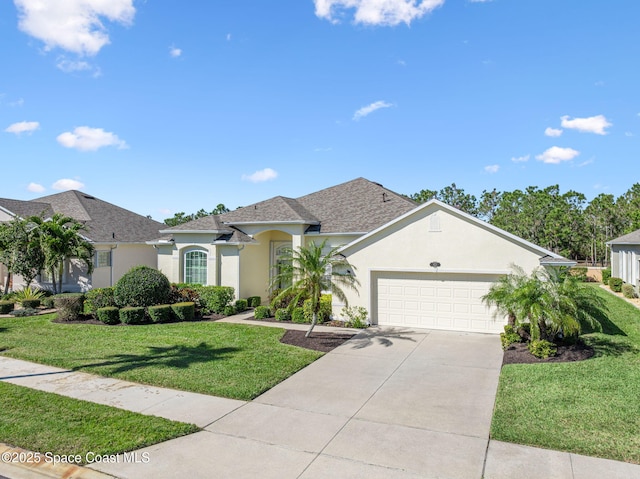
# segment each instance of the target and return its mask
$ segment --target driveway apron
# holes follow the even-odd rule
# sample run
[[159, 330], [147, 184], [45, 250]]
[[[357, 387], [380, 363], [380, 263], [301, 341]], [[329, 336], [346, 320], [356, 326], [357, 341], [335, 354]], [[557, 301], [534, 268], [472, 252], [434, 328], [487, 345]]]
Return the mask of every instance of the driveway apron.
[[143, 463], [93, 464], [92, 468], [123, 478], [155, 477], [304, 478], [348, 477], [387, 478], [481, 478], [489, 439], [489, 429], [498, 381], [502, 356], [498, 336], [455, 332], [376, 327], [365, 331], [251, 402], [245, 404], [207, 425], [202, 432], [143, 449], [150, 461]]

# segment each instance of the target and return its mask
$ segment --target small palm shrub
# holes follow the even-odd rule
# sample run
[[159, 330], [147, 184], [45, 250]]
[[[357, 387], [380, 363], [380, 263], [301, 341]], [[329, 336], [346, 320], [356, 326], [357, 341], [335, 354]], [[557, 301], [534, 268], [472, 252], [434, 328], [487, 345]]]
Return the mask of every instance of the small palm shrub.
[[8, 314], [12, 311], [13, 311], [15, 306], [13, 301], [3, 300], [4, 301], [0, 301], [0, 314]]
[[615, 277], [611, 277], [610, 279], [609, 277], [609, 283], [608, 283], [611, 290], [615, 292], [621, 292], [622, 290], [623, 280], [620, 278]]
[[278, 321], [291, 321], [291, 312], [286, 308], [281, 308], [276, 310], [275, 315], [275, 319]]
[[99, 320], [105, 324], [109, 325], [120, 324], [119, 308], [112, 306], [108, 306], [97, 309], [96, 315]]
[[74, 321], [79, 320], [83, 311], [84, 295], [81, 293], [64, 293], [53, 296], [54, 305], [57, 311], [57, 318], [64, 321]]
[[171, 290], [170, 282], [164, 274], [157, 270], [146, 266], [136, 266], [120, 278], [114, 288], [114, 298], [116, 305], [123, 307], [125, 306], [136, 307], [145, 307], [160, 304], [167, 304], [170, 298]]
[[636, 298], [637, 296], [634, 286], [631, 284], [623, 284], [621, 288], [622, 293], [625, 298], [630, 298], [628, 299]]
[[156, 305], [148, 307], [147, 311], [152, 322], [157, 323], [166, 323], [171, 321], [172, 317], [172, 312], [171, 305]]
[[145, 307], [126, 307], [119, 310], [119, 318], [122, 323], [132, 325], [141, 324], [145, 323]]
[[181, 303], [176, 303], [171, 305], [171, 309], [173, 313], [175, 318], [179, 321], [193, 321], [195, 317], [195, 304], [192, 302], [183, 302]]
[[19, 291], [16, 291], [13, 295], [14, 300], [21, 303], [25, 308], [29, 306], [24, 306], [24, 301], [34, 300], [38, 300], [38, 303], [36, 307], [40, 305], [40, 300], [45, 296], [44, 292], [36, 289], [31, 288], [31, 286], [28, 286]]
[[270, 311], [268, 306], [257, 306], [254, 311], [254, 315], [255, 319], [265, 319], [270, 317]]
[[528, 348], [532, 355], [538, 358], [543, 359], [556, 355], [557, 351], [556, 346], [552, 343], [546, 340], [533, 340], [528, 344]]

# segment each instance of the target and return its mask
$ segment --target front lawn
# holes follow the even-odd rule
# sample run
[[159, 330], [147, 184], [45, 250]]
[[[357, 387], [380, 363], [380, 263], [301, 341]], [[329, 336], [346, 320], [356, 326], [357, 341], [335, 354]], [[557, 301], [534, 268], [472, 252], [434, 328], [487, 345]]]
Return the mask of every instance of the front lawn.
[[640, 464], [640, 310], [594, 285], [609, 307], [608, 321], [603, 324], [604, 332], [584, 335], [584, 340], [595, 349], [595, 357], [585, 361], [570, 363], [517, 364], [504, 366], [501, 374], [491, 431], [493, 439]]
[[243, 400], [253, 399], [320, 357], [322, 353], [279, 343], [279, 339], [284, 333], [283, 329], [212, 322], [194, 322], [137, 326], [105, 326], [81, 324], [57, 324], [52, 322], [54, 315], [45, 315], [36, 317], [0, 319], [0, 351], [7, 356], [39, 363], [147, 384]]
[[[2, 402], [0, 409], [0, 440], [8, 444], [44, 454], [49, 453], [59, 455], [79, 455], [82, 462], [91, 462], [95, 456], [111, 455], [134, 450], [198, 431], [197, 426], [127, 411], [108, 406], [82, 401], [7, 383], [0, 382], [0, 395]], [[95, 455], [88, 457], [88, 452]]]

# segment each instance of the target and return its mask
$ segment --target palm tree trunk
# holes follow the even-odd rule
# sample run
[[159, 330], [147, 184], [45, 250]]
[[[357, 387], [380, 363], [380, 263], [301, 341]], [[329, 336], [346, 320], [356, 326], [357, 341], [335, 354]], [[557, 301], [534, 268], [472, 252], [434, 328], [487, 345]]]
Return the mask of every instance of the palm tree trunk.
[[58, 286], [59, 293], [62, 293], [63, 271], [64, 273], [64, 258], [59, 265], [58, 270], [58, 280], [59, 288]]
[[53, 290], [53, 293], [56, 294], [58, 293], [57, 288], [57, 283], [55, 273], [55, 266], [52, 266], [50, 269], [51, 278]]
[[315, 325], [316, 325], [317, 321], [317, 312], [314, 311], [311, 325], [305, 336], [307, 339], [311, 334]]
[[11, 272], [9, 271], [7, 271], [6, 284], [5, 282], [4, 293], [5, 295], [8, 294], [9, 287], [11, 279]]

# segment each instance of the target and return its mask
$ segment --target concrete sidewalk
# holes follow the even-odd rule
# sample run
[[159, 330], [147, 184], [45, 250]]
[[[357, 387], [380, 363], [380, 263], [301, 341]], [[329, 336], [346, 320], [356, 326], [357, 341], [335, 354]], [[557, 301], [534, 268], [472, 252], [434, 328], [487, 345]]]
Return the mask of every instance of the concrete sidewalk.
[[[148, 453], [149, 463], [91, 464], [84, 472], [122, 478], [163, 477], [302, 478], [348, 477], [387, 478], [471, 478], [500, 479], [513, 478], [640, 478], [640, 466], [488, 440], [489, 430], [502, 356], [498, 336], [438, 331], [372, 327], [254, 400], [245, 402], [144, 386], [47, 367], [0, 357], [0, 379], [52, 392], [200, 425], [204, 431], [143, 449], [139, 453]], [[0, 463], [0, 475], [7, 475]]]

